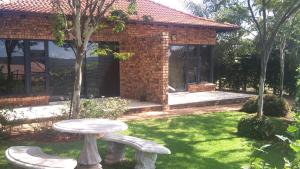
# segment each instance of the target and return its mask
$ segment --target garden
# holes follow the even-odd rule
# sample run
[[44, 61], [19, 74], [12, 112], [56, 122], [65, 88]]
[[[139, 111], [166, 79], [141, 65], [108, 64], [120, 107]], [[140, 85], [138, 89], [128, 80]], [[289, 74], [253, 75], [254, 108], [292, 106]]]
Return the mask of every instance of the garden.
[[[128, 121], [129, 129], [126, 134], [149, 139], [166, 146], [172, 151], [172, 155], [158, 155], [157, 168], [170, 169], [178, 168], [193, 169], [202, 169], [212, 168], [216, 169], [233, 168], [240, 168], [249, 164], [251, 158], [254, 154], [255, 150], [271, 141], [264, 141], [245, 138], [237, 135], [237, 125], [239, 120], [247, 114], [240, 112], [216, 112], [204, 115], [195, 115], [175, 117], [164, 119], [153, 119], [138, 121]], [[4, 154], [6, 148], [16, 145], [39, 145], [46, 153], [75, 158], [77, 158], [82, 147], [82, 143], [79, 138], [67, 141], [65, 140], [60, 141], [58, 140], [48, 141], [60, 134], [48, 130], [44, 135], [40, 133], [35, 137], [31, 135], [26, 136], [21, 139], [15, 138], [8, 140], [1, 140], [0, 145], [0, 168], [12, 168], [5, 159]], [[288, 152], [284, 153], [277, 149], [272, 151], [268, 156], [266, 160], [275, 167], [282, 168], [284, 164], [284, 158], [291, 158]], [[127, 160], [121, 164], [116, 166], [109, 166], [104, 165], [104, 168], [110, 169], [132, 169], [134, 166], [133, 156], [134, 150], [129, 148], [126, 151]], [[286, 120], [271, 119], [281, 127], [276, 130], [277, 134], [283, 134], [287, 125]], [[105, 156], [105, 143], [98, 141], [99, 149], [104, 153], [100, 155]]]

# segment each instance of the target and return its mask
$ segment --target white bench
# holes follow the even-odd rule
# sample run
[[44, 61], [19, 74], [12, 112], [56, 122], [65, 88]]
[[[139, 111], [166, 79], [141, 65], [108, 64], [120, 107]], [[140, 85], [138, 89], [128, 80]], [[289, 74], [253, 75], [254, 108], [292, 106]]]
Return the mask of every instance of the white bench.
[[39, 147], [25, 146], [13, 146], [15, 147], [11, 147], [6, 150], [5, 155], [8, 161], [15, 166], [27, 169], [74, 169], [77, 165], [77, 161], [73, 159], [59, 157], [46, 154]]
[[136, 151], [135, 155], [135, 159], [137, 163], [135, 167], [135, 169], [155, 169], [155, 163], [157, 158], [157, 154], [171, 154], [171, 151], [167, 148], [163, 146], [153, 142], [138, 138], [130, 136], [127, 136], [119, 134], [107, 134], [103, 136], [103, 140], [108, 142], [107, 155], [105, 159], [105, 163], [112, 164], [117, 163], [123, 161], [125, 157], [124, 151], [126, 145], [129, 146], [133, 147]]

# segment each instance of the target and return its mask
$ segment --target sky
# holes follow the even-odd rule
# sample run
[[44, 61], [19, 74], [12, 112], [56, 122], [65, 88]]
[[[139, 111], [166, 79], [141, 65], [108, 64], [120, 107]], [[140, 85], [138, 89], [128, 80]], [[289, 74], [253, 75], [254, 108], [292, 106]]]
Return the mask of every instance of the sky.
[[[178, 10], [188, 13], [190, 13], [186, 8], [185, 10], [184, 0], [151, 0], [161, 4], [165, 5]], [[191, 0], [193, 1], [197, 3], [197, 2], [201, 2], [201, 0]]]

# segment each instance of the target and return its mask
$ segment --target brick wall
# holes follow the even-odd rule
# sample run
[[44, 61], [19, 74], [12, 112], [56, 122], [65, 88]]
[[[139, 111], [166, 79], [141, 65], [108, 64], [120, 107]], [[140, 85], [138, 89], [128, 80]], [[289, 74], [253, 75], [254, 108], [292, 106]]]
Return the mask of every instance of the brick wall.
[[187, 91], [192, 93], [197, 92], [213, 91], [215, 91], [216, 87], [216, 84], [210, 83], [190, 83], [192, 84], [188, 84], [187, 87]]
[[130, 51], [134, 53], [133, 57], [126, 61], [121, 63], [121, 70], [120, 74], [121, 80], [121, 96], [128, 98], [139, 99], [146, 99], [144, 100], [155, 102], [167, 104], [168, 71], [168, 57], [167, 57], [169, 42], [169, 34], [164, 32], [163, 33], [143, 36], [141, 37], [131, 37], [121, 43], [121, 51]]
[[[193, 44], [214, 45], [216, 42], [216, 31], [208, 28], [201, 28], [165, 25], [153, 24], [134, 24], [132, 23], [127, 25], [126, 30], [120, 33], [113, 33], [110, 28], [100, 32], [96, 32], [92, 38], [92, 41], [112, 41], [119, 42], [122, 51], [135, 53], [134, 57], [120, 64], [121, 86], [121, 96], [132, 98], [141, 98], [142, 93], [146, 93], [146, 100], [160, 103], [167, 104], [168, 69], [168, 45]], [[52, 32], [51, 20], [49, 16], [26, 15], [14, 14], [1, 14], [0, 27], [0, 38], [25, 39], [36, 39], [51, 40], [53, 39]]]
[[43, 105], [47, 105], [49, 102], [49, 96], [19, 96], [17, 97], [0, 97], [0, 107], [7, 106], [30, 106]]
[[[170, 40], [170, 44], [193, 44], [214, 45], [216, 42], [216, 31], [212, 29], [206, 28], [185, 27], [181, 26], [174, 26], [146, 24], [128, 24], [125, 31], [120, 33], [114, 33], [109, 29], [104, 30], [100, 32], [94, 34], [92, 38], [93, 41], [112, 41], [119, 42], [125, 39], [129, 36], [134, 36], [132, 37], [150, 35], [166, 32], [170, 33], [169, 34]], [[52, 29], [50, 16], [43, 16], [32, 15], [28, 16], [17, 14], [0, 14], [1, 19], [0, 22], [0, 38], [27, 39], [38, 39], [49, 40], [53, 39], [52, 33]], [[172, 38], [170, 37], [176, 37], [176, 39]]]

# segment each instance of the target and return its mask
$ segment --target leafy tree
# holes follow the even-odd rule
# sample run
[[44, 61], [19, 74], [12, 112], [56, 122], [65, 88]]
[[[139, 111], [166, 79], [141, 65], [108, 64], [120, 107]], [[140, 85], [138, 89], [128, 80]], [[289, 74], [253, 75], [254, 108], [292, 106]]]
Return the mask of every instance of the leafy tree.
[[257, 58], [255, 50], [254, 45], [253, 39], [247, 38], [249, 36], [253, 36], [251, 31], [249, 26], [250, 18], [249, 12], [246, 4], [241, 1], [237, 0], [206, 0], [201, 3], [196, 3], [192, 1], [186, 1], [186, 6], [193, 14], [206, 17], [213, 18], [219, 22], [223, 22], [232, 23], [238, 25], [242, 25], [240, 29], [236, 31], [223, 33], [218, 33], [217, 43], [215, 47], [215, 54], [214, 79], [219, 82], [219, 88], [228, 88], [231, 90], [240, 90], [241, 87], [244, 91], [250, 86], [256, 88], [257, 84]]
[[279, 56], [280, 60], [280, 97], [283, 97], [284, 83], [285, 61], [286, 53], [288, 49], [287, 45], [288, 41], [289, 40], [293, 41], [297, 43], [296, 35], [300, 33], [300, 17], [299, 13], [294, 16], [294, 17], [289, 19], [282, 27], [279, 32], [277, 37], [278, 41], [278, 47], [280, 52]]
[[197, 16], [210, 18], [214, 18], [215, 15], [221, 10], [226, 9], [224, 8], [229, 8], [233, 5], [239, 3], [239, 0], [203, 0], [203, 2], [201, 3], [196, 3], [193, 1], [189, 0], [185, 0], [185, 4], [188, 10], [189, 8], [193, 14]]
[[[53, 9], [57, 13], [55, 13], [53, 25], [54, 27], [54, 34], [56, 41], [58, 45], [62, 45], [67, 37], [73, 40], [74, 51], [76, 56], [75, 71], [75, 78], [72, 102], [71, 103], [71, 113], [73, 118], [77, 117], [80, 110], [80, 100], [82, 80], [82, 67], [84, 56], [87, 50], [87, 47], [92, 35], [97, 31], [101, 31], [109, 25], [113, 25], [112, 30], [115, 32], [120, 32], [124, 30], [127, 17], [131, 14], [135, 14], [135, 10], [136, 2], [133, 0], [129, 0], [128, 11], [124, 11], [116, 9], [113, 9], [113, 5], [115, 4], [116, 0], [69, 0], [65, 1], [57, 0], [52, 0]], [[116, 58], [121, 59], [125, 59], [131, 56], [131, 53], [114, 53]], [[107, 49], [98, 49], [100, 50], [94, 51], [100, 55], [106, 54], [112, 52], [111, 50]]]
[[263, 115], [263, 97], [265, 89], [266, 74], [268, 61], [273, 47], [276, 36], [283, 24], [294, 14], [300, 9], [300, 0], [289, 0], [285, 1], [277, 0], [258, 0], [251, 3], [251, 0], [247, 0], [248, 7], [253, 21], [258, 34], [258, 39], [259, 53], [261, 57], [261, 71], [260, 78], [259, 93], [258, 110], [257, 114], [260, 119]]

